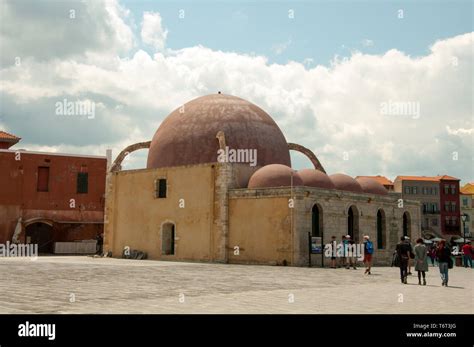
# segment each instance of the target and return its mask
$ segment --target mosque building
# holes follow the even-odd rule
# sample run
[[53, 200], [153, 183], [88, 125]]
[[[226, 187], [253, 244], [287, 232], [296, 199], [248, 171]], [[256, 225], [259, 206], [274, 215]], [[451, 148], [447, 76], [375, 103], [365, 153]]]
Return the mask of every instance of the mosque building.
[[[121, 257], [126, 250], [136, 250], [147, 253], [149, 259], [183, 261], [302, 266], [321, 265], [322, 256], [311, 252], [319, 245], [328, 243], [333, 235], [339, 240], [348, 233], [358, 243], [363, 242], [363, 235], [369, 235], [375, 246], [374, 263], [378, 265], [389, 265], [396, 244], [402, 235], [409, 236], [412, 240], [420, 236], [420, 205], [418, 201], [402, 199], [400, 193], [390, 192], [377, 180], [367, 177], [353, 178], [340, 172], [328, 176], [316, 155], [302, 145], [287, 142], [280, 128], [266, 112], [254, 104], [237, 97], [218, 93], [197, 98], [176, 109], [162, 122], [151, 141], [138, 143], [127, 147], [117, 157], [108, 174], [106, 188], [104, 251], [111, 252], [113, 257]], [[121, 162], [129, 153], [141, 149], [148, 149], [147, 168], [134, 170], [121, 170]], [[299, 151], [309, 158], [315, 168], [298, 170], [291, 169], [290, 150]]]

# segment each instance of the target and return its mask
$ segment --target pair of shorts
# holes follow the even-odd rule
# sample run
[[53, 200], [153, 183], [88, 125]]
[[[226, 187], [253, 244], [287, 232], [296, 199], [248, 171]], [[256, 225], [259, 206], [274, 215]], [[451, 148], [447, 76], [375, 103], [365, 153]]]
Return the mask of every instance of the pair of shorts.
[[366, 254], [368, 253], [364, 254], [364, 262], [371, 262], [372, 260], [372, 254]]

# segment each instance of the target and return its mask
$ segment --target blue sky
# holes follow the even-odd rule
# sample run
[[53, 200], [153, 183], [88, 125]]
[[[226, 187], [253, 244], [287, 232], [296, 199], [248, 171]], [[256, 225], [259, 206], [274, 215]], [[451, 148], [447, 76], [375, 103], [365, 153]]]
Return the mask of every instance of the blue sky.
[[[313, 150], [329, 173], [343, 172], [350, 175], [384, 175], [393, 179], [396, 175], [427, 175], [448, 174], [469, 182], [474, 179], [473, 64], [474, 58], [473, 1], [320, 1], [308, 2], [258, 1], [157, 1], [99, 0], [71, 1], [1, 0], [0, 8], [0, 128], [24, 138], [18, 146], [32, 150], [103, 155], [109, 147], [115, 155], [130, 144], [150, 140], [165, 117], [184, 103], [200, 96], [220, 91], [243, 98], [261, 107], [275, 120], [289, 142], [296, 142]], [[96, 118], [62, 117], [55, 114], [55, 104], [66, 98], [73, 101], [92, 101], [97, 105]], [[392, 103], [415, 103], [420, 109], [419, 117], [396, 112], [382, 113], [382, 106]], [[141, 168], [145, 166], [147, 151], [140, 151], [128, 156], [124, 168]], [[297, 169], [311, 166], [308, 159], [297, 153], [292, 153], [292, 166]], [[76, 11], [76, 18], [70, 19], [71, 7]], [[289, 10], [294, 10], [294, 19], [289, 18]], [[184, 10], [184, 19], [179, 18], [180, 10]]]
[[[302, 62], [308, 58], [313, 59], [314, 64], [328, 65], [335, 56], [350, 56], [351, 52], [356, 50], [372, 54], [382, 54], [390, 49], [395, 48], [412, 56], [426, 55], [429, 47], [435, 41], [472, 31], [472, 1], [317, 1], [295, 2], [271, 1], [252, 2], [248, 1], [195, 1], [191, 2], [151, 1], [121, 1], [130, 11], [136, 23], [140, 23], [143, 11], [159, 12], [163, 19], [163, 24], [169, 31], [167, 42], [168, 48], [175, 49], [200, 45], [216, 50], [231, 51], [239, 53], [263, 55], [267, 57], [270, 63], [285, 63], [291, 60]], [[278, 55], [275, 51], [275, 47], [286, 44], [287, 48]], [[182, 8], [185, 12], [185, 18], [181, 19], [177, 16]], [[288, 19], [289, 9], [294, 10], [294, 19]], [[403, 19], [399, 19], [399, 10], [403, 10]], [[372, 40], [372, 45], [368, 46], [365, 40]]]

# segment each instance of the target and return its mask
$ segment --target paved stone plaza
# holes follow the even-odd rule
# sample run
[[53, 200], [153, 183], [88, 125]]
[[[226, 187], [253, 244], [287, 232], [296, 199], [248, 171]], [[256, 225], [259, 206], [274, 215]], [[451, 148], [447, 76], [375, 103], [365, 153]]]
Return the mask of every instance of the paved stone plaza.
[[409, 276], [409, 285], [402, 285], [399, 280], [397, 268], [374, 268], [371, 276], [364, 276], [362, 267], [356, 270], [213, 264], [81, 257], [41, 257], [34, 261], [24, 258], [0, 258], [0, 313], [327, 313], [473, 313], [473, 273], [471, 269], [457, 268], [450, 271], [450, 288], [441, 287], [438, 269], [430, 267], [427, 277], [428, 286], [418, 286], [416, 276]]

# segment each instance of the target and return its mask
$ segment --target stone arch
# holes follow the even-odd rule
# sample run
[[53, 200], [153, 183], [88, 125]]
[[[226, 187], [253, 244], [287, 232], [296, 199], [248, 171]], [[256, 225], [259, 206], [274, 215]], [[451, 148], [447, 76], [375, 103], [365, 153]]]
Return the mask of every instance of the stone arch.
[[147, 141], [145, 142], [141, 142], [130, 145], [121, 151], [113, 163], [110, 169], [110, 172], [114, 172], [122, 170], [121, 169], [121, 164], [125, 157], [131, 153], [137, 150], [144, 149], [149, 149], [150, 147], [151, 141]]
[[288, 147], [290, 151], [291, 150], [297, 151], [305, 155], [312, 163], [315, 169], [322, 171], [323, 173], [327, 173], [326, 172], [322, 165], [314, 153], [309, 149], [301, 145], [293, 143], [288, 143]]

